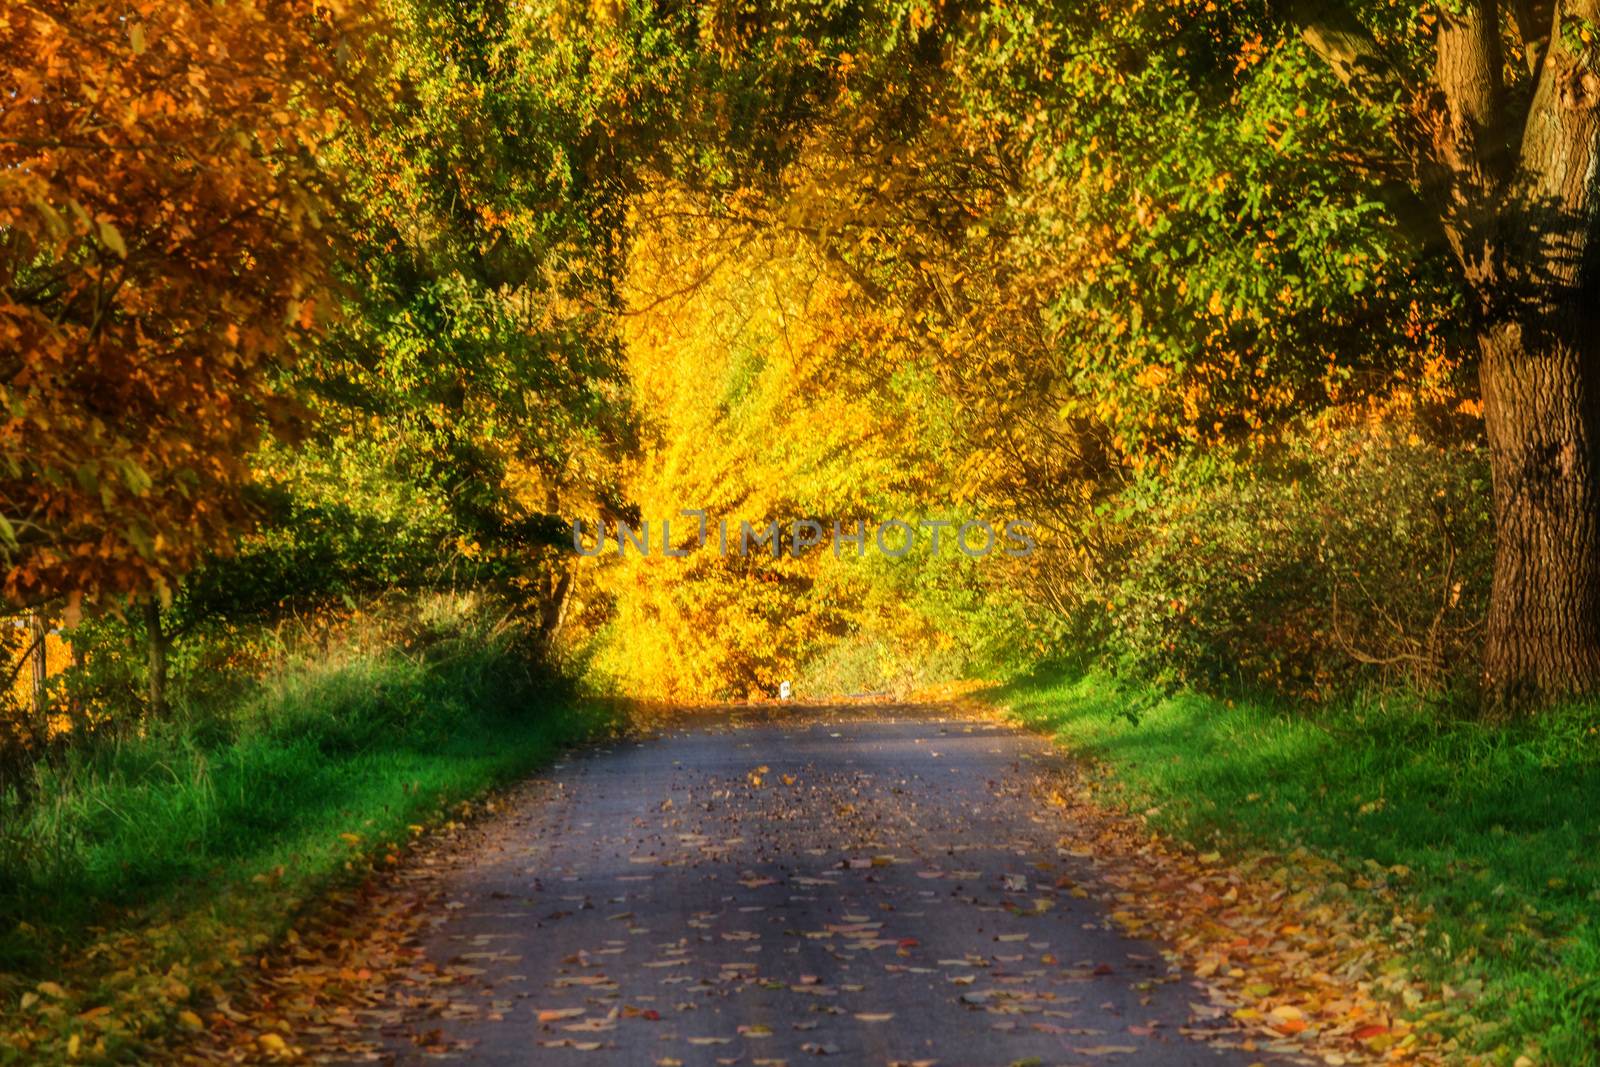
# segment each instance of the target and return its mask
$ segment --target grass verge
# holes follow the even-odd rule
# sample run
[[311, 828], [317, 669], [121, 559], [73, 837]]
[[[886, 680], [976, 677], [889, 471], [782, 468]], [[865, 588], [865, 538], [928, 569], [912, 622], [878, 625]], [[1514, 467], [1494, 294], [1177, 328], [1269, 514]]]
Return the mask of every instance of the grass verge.
[[38, 772], [31, 805], [7, 795], [0, 830], [0, 1061], [139, 1060], [183, 1027], [198, 1028], [197, 1009], [225, 1000], [242, 964], [288, 931], [299, 911], [333, 886], [362, 876], [373, 862], [390, 862], [411, 837], [477, 794], [529, 772], [565, 745], [609, 724], [609, 711], [551, 686], [519, 656], [512, 637], [478, 620], [459, 620], [456, 632], [433, 633], [418, 652], [391, 648], [286, 670], [248, 699], [223, 709], [188, 709], [173, 720]]
[[1398, 889], [1429, 921], [1411, 964], [1430, 982], [1481, 990], [1469, 1012], [1435, 1020], [1499, 1063], [1600, 1064], [1600, 709], [1590, 705], [1559, 709], [1510, 727], [1490, 727], [1404, 701], [1352, 702], [1318, 711], [1186, 694], [1162, 698], [1091, 674], [1037, 673], [990, 692], [987, 698], [1095, 764], [1102, 793], [1130, 810], [1146, 811], [1153, 826], [1196, 846], [1286, 850], [1303, 847]]

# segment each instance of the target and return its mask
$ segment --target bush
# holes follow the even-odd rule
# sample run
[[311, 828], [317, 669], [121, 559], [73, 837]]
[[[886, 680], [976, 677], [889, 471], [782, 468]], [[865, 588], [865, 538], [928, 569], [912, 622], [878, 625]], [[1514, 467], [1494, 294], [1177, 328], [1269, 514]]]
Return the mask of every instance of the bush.
[[1089, 603], [1110, 666], [1122, 675], [1168, 684], [1322, 697], [1365, 685], [1402, 685], [1424, 692], [1440, 692], [1471, 678], [1491, 570], [1492, 539], [1486, 455], [1480, 444], [1436, 444], [1407, 429], [1364, 424], [1302, 431], [1242, 465], [1221, 464], [1204, 458], [1181, 462], [1135, 482], [1113, 519], [1123, 548], [1099, 603]]

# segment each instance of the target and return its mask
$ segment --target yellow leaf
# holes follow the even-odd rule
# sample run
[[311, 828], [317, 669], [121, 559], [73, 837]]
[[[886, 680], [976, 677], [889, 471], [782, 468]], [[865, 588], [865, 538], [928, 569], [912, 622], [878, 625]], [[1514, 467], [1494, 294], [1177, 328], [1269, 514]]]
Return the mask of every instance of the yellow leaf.
[[103, 243], [120, 258], [127, 259], [128, 250], [120, 231], [109, 220], [101, 220], [98, 224], [99, 235]]

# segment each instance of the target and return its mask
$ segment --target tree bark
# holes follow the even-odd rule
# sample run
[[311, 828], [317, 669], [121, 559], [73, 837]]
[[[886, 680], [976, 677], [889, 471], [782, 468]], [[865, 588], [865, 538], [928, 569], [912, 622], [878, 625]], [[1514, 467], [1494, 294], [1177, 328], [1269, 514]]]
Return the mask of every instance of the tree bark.
[[[563, 562], [558, 558], [549, 565], [557, 570], [555, 574], [547, 574], [540, 605], [538, 635], [541, 646], [547, 650], [552, 646], [557, 634], [565, 620], [574, 585], [575, 567], [571, 562]], [[552, 484], [546, 490], [546, 511], [553, 516], [560, 516], [561, 508], [558, 488]]]
[[[1557, 36], [1543, 61], [1520, 141], [1516, 173], [1500, 201], [1493, 249], [1478, 294], [1482, 314], [1480, 382], [1493, 478], [1496, 554], [1481, 676], [1490, 711], [1502, 715], [1558, 698], [1600, 691], [1600, 261], [1600, 184], [1600, 81], [1588, 56], [1573, 54]], [[1600, 14], [1593, 0], [1581, 0], [1585, 15]]]
[[1500, 5], [1496, 0], [1464, 0], [1437, 20], [1434, 67], [1429, 85], [1409, 86], [1344, 0], [1285, 0], [1289, 19], [1351, 92], [1372, 101], [1409, 96], [1411, 121], [1400, 124], [1399, 145], [1412, 159], [1418, 193], [1433, 204], [1458, 263], [1479, 325], [1480, 382], [1492, 474], [1496, 551], [1481, 678], [1486, 705], [1498, 716], [1564, 696], [1600, 691], [1600, 177], [1600, 69], [1593, 48], [1573, 44], [1563, 32], [1600, 19], [1600, 0], [1513, 0], [1512, 12], [1525, 52], [1532, 96], [1507, 91]]
[[[87, 706], [78, 690], [78, 686], [73, 686], [64, 690], [67, 694], [67, 709], [71, 719], [74, 741], [80, 742], [88, 738], [91, 727], [87, 712]], [[84, 644], [82, 640], [69, 640], [68, 645], [70, 666], [73, 670], [72, 678], [80, 684], [86, 664]]]
[[1482, 674], [1483, 691], [1491, 714], [1502, 716], [1563, 696], [1593, 691], [1600, 686], [1600, 401], [1600, 321], [1588, 321], [1581, 330], [1533, 330], [1525, 323], [1505, 323], [1482, 332], [1480, 379], [1491, 462], [1496, 545]]
[[147, 661], [147, 696], [148, 710], [153, 717], [164, 718], [168, 710], [168, 695], [167, 691], [169, 638], [163, 629], [160, 604], [153, 595], [144, 602]]

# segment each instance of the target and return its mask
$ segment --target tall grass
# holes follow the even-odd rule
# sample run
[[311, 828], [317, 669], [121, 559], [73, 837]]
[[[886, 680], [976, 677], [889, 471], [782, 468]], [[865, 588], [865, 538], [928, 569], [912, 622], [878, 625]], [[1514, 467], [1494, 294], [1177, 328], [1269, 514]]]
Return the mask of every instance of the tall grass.
[[1600, 710], [1593, 705], [1565, 707], [1512, 727], [1490, 727], [1408, 699], [1355, 700], [1317, 712], [1273, 702], [1226, 701], [1189, 693], [1163, 698], [1087, 673], [1027, 677], [1002, 689], [997, 697], [1025, 721], [1053, 732], [1066, 747], [1100, 761], [1111, 793], [1139, 810], [1157, 808], [1152, 821], [1180, 837], [1209, 846], [1222, 842], [1273, 849], [1305, 846], [1363, 869], [1384, 868], [1419, 910], [1432, 910], [1418, 967], [1438, 980], [1483, 982], [1475, 1028], [1462, 1038], [1512, 1061], [1528, 1046], [1542, 1050], [1540, 1063], [1600, 1064]]
[[407, 827], [430, 813], [532, 767], [561, 744], [593, 726], [598, 715], [542, 676], [520, 652], [517, 636], [469, 603], [423, 619], [392, 644], [309, 656], [279, 671], [244, 698], [220, 705], [183, 705], [169, 719], [68, 754], [62, 762], [37, 767], [29, 787], [0, 797], [0, 972], [43, 975], [95, 925], [134, 921], [141, 912], [179, 913], [268, 872], [290, 901], [315, 892], [363, 849], [407, 837]]

